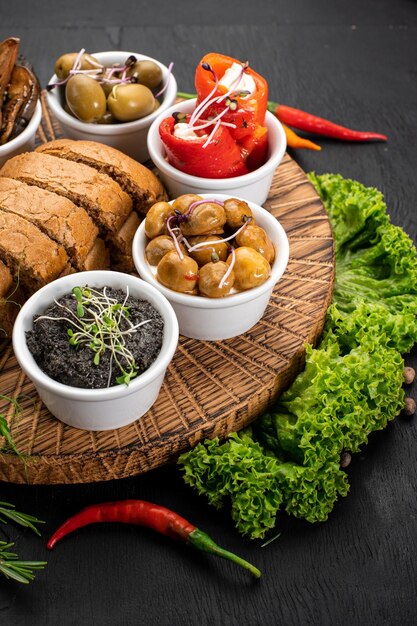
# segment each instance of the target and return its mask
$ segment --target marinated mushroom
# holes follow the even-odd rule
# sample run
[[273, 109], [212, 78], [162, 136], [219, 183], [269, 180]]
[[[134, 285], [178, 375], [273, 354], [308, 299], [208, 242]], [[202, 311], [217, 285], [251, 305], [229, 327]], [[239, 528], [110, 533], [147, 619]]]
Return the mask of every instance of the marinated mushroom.
[[271, 268], [267, 260], [258, 252], [254, 248], [244, 246], [236, 248], [234, 255], [230, 254], [226, 262], [229, 266], [235, 256], [233, 267], [235, 276], [234, 287], [239, 291], [250, 289], [258, 286], [262, 284], [269, 278], [270, 274]]
[[181, 212], [182, 213], [186, 213], [191, 205], [195, 202], [200, 201], [203, 199], [201, 196], [194, 194], [183, 194], [174, 200], [172, 204], [173, 209]]
[[194, 235], [215, 234], [219, 234], [223, 233], [223, 228], [226, 222], [226, 215], [222, 206], [214, 202], [207, 201], [194, 207], [187, 220], [180, 224], [181, 231], [184, 236]]
[[198, 287], [201, 294], [211, 298], [219, 298], [227, 296], [233, 287], [235, 278], [233, 270], [232, 270], [224, 281], [224, 277], [229, 270], [229, 266], [224, 261], [219, 261], [215, 262], [210, 262], [201, 267], [199, 274]]
[[271, 264], [275, 257], [275, 249], [270, 239], [263, 228], [251, 223], [248, 223], [245, 228], [238, 233], [235, 240], [238, 246], [244, 246], [252, 248], [256, 250]]
[[[145, 249], [146, 258], [149, 264], [153, 266], [157, 266], [165, 254], [166, 254], [172, 250], [176, 250], [176, 247], [174, 241], [171, 236], [165, 235], [161, 235], [151, 240], [150, 240]], [[183, 254], [186, 254], [186, 250], [182, 244], [178, 244]]]
[[189, 254], [198, 264], [201, 267], [208, 263], [213, 261], [213, 255], [216, 255], [217, 260], [226, 261], [228, 253], [228, 246], [226, 242], [223, 242], [219, 236], [211, 235], [206, 235], [202, 236], [189, 237], [188, 243], [193, 247], [199, 244], [202, 245], [195, 250], [190, 250]]
[[248, 218], [252, 218], [252, 222], [254, 220], [252, 212], [249, 206], [245, 201], [235, 198], [231, 198], [224, 201], [224, 210], [226, 214], [226, 220], [227, 226], [233, 229], [240, 228], [245, 222]]
[[190, 257], [184, 255], [182, 260], [176, 250], [172, 250], [163, 256], [157, 267], [157, 279], [165, 286], [179, 292], [189, 292], [193, 291], [197, 284], [198, 278], [198, 264]]
[[167, 220], [173, 213], [173, 207], [167, 202], [161, 201], [154, 204], [149, 210], [145, 219], [145, 233], [148, 238], [152, 239], [158, 236], [166, 233], [166, 224]]

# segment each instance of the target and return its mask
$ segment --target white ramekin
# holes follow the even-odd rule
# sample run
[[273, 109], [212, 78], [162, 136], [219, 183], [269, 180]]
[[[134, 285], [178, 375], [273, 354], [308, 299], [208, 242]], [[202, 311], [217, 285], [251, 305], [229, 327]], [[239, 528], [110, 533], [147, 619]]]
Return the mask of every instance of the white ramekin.
[[239, 197], [262, 206], [267, 198], [274, 173], [283, 158], [286, 148], [286, 137], [282, 125], [271, 112], [266, 113], [265, 123], [268, 129], [268, 158], [265, 164], [250, 173], [237, 177], [218, 179], [203, 178], [190, 175], [182, 172], [169, 164], [164, 147], [159, 134], [159, 128], [162, 120], [176, 112], [190, 113], [195, 109], [196, 99], [178, 103], [159, 114], [150, 127], [148, 135], [148, 148], [150, 157], [158, 169], [162, 180], [169, 192], [171, 197], [177, 197], [185, 193], [205, 193], [216, 192], [226, 194], [230, 197]]
[[[13, 346], [16, 357], [23, 371], [33, 382], [41, 399], [52, 414], [60, 420], [76, 428], [91, 430], [106, 430], [118, 428], [133, 422], [144, 414], [156, 400], [165, 375], [165, 371], [175, 352], [178, 340], [178, 323], [172, 307], [163, 295], [151, 285], [136, 277], [122, 273], [104, 270], [97, 270], [73, 274], [57, 279], [39, 290], [24, 304], [15, 322], [13, 333]], [[86, 285], [99, 287], [106, 286], [124, 289], [128, 287], [131, 295], [148, 301], [159, 311], [164, 321], [164, 332], [161, 350], [155, 361], [146, 371], [126, 385], [119, 385], [101, 389], [85, 389], [69, 386], [56, 381], [43, 372], [35, 361], [27, 346], [25, 332], [33, 328], [33, 317], [44, 312], [50, 304], [71, 291], [73, 287]]]
[[[257, 224], [265, 230], [274, 244], [276, 255], [270, 276], [265, 283], [255, 288], [221, 298], [210, 298], [185, 294], [174, 291], [160, 284], [155, 277], [145, 257], [145, 250], [148, 240], [145, 234], [145, 220], [141, 223], [134, 237], [132, 250], [135, 266], [140, 276], [161, 292], [171, 303], [178, 318], [180, 333], [187, 337], [203, 340], [221, 340], [233, 337], [245, 332], [255, 325], [263, 315], [268, 303], [274, 287], [285, 271], [289, 256], [289, 245], [287, 236], [279, 221], [266, 210], [252, 202], [248, 202]], [[231, 196], [215, 193], [208, 194], [201, 193], [202, 197], [224, 201]]]
[[[57, 87], [47, 93], [47, 101], [50, 108], [60, 123], [65, 136], [72, 139], [93, 141], [105, 144], [118, 149], [138, 161], [143, 162], [150, 158], [147, 147], [147, 136], [150, 125], [161, 112], [167, 109], [175, 102], [177, 91], [177, 84], [175, 78], [171, 72], [169, 79], [168, 87], [162, 96], [162, 100], [159, 109], [147, 116], [136, 121], [112, 124], [95, 124], [83, 122], [69, 114], [63, 109], [63, 91]], [[168, 76], [168, 68], [157, 60], [148, 56], [132, 52], [118, 51], [91, 53], [97, 60], [106, 65], [110, 66], [114, 63], [122, 63], [132, 54], [139, 60], [151, 60], [158, 64], [162, 71], [163, 79], [162, 83], [164, 86]], [[55, 74], [50, 79], [49, 83], [54, 83], [59, 80]]]
[[16, 155], [33, 150], [35, 145], [35, 139], [36, 133], [41, 121], [42, 113], [42, 108], [39, 100], [36, 105], [35, 110], [30, 121], [24, 130], [15, 138], [0, 146], [0, 167], [9, 159]]

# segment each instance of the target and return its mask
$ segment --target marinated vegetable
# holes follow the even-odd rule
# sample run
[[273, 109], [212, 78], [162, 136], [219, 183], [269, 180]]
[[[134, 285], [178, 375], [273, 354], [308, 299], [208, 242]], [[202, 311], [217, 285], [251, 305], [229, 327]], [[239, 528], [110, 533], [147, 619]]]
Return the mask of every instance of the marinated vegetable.
[[[145, 257], [150, 266], [156, 267], [155, 274], [158, 281], [165, 286], [179, 292], [213, 298], [220, 298], [261, 285], [268, 279], [271, 273], [271, 264], [275, 257], [275, 249], [267, 234], [262, 228], [255, 224], [251, 209], [245, 201], [234, 198], [227, 199], [223, 202], [217, 199], [203, 198], [195, 194], [184, 194], [174, 200], [172, 204], [165, 202], [158, 202], [150, 208], [145, 221], [145, 233], [149, 240], [145, 249]], [[244, 232], [250, 228], [252, 229], [245, 239]], [[239, 224], [232, 229], [229, 224]]]
[[154, 110], [155, 100], [153, 93], [148, 87], [140, 84], [126, 84], [114, 86], [107, 99], [107, 103], [109, 110], [115, 119], [122, 122], [127, 122], [139, 119], [149, 114]]
[[250, 68], [248, 62], [243, 63], [230, 57], [215, 53], [210, 53], [203, 57], [196, 69], [195, 80], [197, 95], [196, 109], [189, 115], [175, 113], [161, 122], [160, 129], [160, 137], [165, 147], [169, 163], [174, 167], [190, 175], [208, 178], [225, 178], [240, 176], [258, 168], [265, 163], [267, 156], [268, 136], [265, 118], [267, 108], [268, 88], [266, 80]]
[[20, 59], [17, 65], [16, 61], [20, 42], [19, 38], [8, 38], [0, 44], [0, 146], [18, 136], [26, 127], [33, 115], [40, 93], [38, 80], [26, 61]]
[[104, 115], [106, 111], [106, 100], [104, 92], [98, 83], [92, 78], [84, 74], [79, 74], [71, 77], [67, 83], [65, 91], [66, 101], [70, 110], [76, 117], [82, 121], [90, 123], [98, 122]]
[[124, 123], [140, 119], [157, 110], [161, 103], [157, 98], [163, 94], [168, 84], [173, 64], [170, 64], [167, 81], [162, 86], [162, 71], [159, 65], [151, 60], [138, 61], [134, 55], [129, 56], [122, 65], [114, 64], [110, 67], [104, 66], [94, 56], [87, 54], [84, 49], [77, 53], [65, 53], [55, 62], [55, 73], [60, 80], [47, 86], [48, 91], [56, 87], [65, 88], [64, 109], [82, 121], [89, 123], [111, 124], [120, 122]]

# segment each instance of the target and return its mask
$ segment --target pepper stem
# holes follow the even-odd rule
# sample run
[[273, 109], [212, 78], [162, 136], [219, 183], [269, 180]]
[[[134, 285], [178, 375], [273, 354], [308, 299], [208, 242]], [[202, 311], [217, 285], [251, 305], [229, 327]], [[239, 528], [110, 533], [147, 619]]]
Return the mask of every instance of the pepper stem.
[[179, 98], [188, 99], [192, 99], [197, 97], [198, 96], [194, 93], [181, 92], [177, 92], [177, 97]]
[[197, 528], [188, 535], [187, 542], [197, 549], [203, 551], [213, 554], [225, 559], [229, 560], [246, 569], [256, 578], [260, 578], [261, 574], [260, 570], [245, 560], [231, 552], [224, 549], [219, 546], [205, 533]]

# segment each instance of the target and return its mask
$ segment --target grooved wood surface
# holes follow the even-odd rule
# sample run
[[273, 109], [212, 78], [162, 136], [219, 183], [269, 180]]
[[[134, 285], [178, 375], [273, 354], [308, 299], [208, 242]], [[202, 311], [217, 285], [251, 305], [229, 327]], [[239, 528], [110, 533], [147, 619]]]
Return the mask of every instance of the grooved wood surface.
[[[188, 449], [205, 437], [224, 436], [229, 432], [241, 429], [266, 409], [290, 383], [303, 365], [305, 342], [314, 343], [321, 332], [327, 307], [331, 298], [334, 274], [333, 241], [330, 225], [324, 207], [302, 169], [286, 154], [275, 175], [266, 206], [286, 230], [290, 244], [290, 258], [286, 272], [275, 288], [269, 305], [261, 321], [246, 333], [235, 338], [219, 342], [198, 341], [182, 337], [156, 403], [144, 416], [132, 424], [116, 430], [95, 432], [82, 431], [63, 424], [53, 417], [39, 399], [33, 386], [18, 366], [9, 343], [3, 344], [0, 360], [0, 387], [4, 396], [12, 397], [19, 401], [22, 410], [15, 416], [7, 400], [0, 401], [0, 412], [9, 410], [8, 419], [15, 445], [26, 457], [25, 462], [10, 454], [0, 453], [0, 479], [11, 482], [41, 484], [93, 482], [121, 478], [141, 473], [174, 460], [179, 453]], [[48, 112], [43, 92], [43, 118], [38, 140], [44, 142], [61, 135], [60, 127]]]

